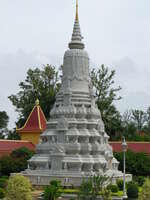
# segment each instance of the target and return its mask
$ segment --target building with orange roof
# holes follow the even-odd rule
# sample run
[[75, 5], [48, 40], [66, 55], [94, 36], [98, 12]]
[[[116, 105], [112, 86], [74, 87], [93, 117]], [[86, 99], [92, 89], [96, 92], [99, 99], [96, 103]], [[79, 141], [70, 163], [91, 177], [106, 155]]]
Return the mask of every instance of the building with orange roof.
[[36, 101], [35, 105], [30, 114], [28, 118], [23, 127], [19, 128], [20, 129], [16, 128], [16, 132], [21, 136], [21, 140], [24, 140], [29, 141], [36, 145], [37, 144], [39, 143], [40, 135], [46, 128], [46, 124], [47, 122], [44, 114], [39, 104], [39, 100], [36, 100]]
[[24, 147], [25, 147], [32, 151], [35, 151], [35, 146], [32, 142], [19, 140], [0, 140], [0, 157], [4, 157], [3, 156], [11, 154], [11, 152], [19, 148]]

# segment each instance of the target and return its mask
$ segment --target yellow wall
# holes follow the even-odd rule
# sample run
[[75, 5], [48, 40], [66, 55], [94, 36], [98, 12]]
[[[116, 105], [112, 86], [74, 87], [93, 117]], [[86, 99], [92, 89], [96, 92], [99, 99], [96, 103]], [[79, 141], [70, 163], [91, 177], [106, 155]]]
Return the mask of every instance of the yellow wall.
[[21, 135], [21, 140], [25, 140], [30, 141], [34, 144], [35, 144], [35, 145], [39, 143], [40, 135], [40, 133], [19, 133], [20, 137]]

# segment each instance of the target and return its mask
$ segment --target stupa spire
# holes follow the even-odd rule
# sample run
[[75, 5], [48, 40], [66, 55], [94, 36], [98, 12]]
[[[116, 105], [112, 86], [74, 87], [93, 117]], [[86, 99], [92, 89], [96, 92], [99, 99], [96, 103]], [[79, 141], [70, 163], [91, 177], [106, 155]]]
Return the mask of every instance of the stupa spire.
[[79, 21], [78, 8], [78, 0], [76, 0], [76, 21], [78, 22]]
[[72, 49], [84, 49], [84, 44], [82, 41], [83, 36], [82, 38], [79, 22], [78, 5], [78, 0], [76, 0], [76, 13], [74, 26], [73, 31], [71, 42], [69, 44], [69, 48]]

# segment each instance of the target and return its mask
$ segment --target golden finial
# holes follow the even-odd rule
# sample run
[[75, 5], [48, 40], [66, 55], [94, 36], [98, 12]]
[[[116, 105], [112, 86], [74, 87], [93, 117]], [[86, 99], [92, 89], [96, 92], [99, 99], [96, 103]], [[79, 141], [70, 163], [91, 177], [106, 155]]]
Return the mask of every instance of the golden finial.
[[39, 100], [38, 98], [35, 102], [36, 106], [39, 106]]
[[78, 10], [78, 0], [76, 0], [76, 21], [78, 22], [79, 21]]

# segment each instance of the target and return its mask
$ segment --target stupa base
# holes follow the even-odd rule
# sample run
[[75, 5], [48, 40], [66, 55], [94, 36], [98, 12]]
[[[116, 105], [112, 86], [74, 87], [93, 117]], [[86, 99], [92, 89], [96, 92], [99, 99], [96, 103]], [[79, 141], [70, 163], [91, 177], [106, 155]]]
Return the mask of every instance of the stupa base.
[[[84, 179], [86, 179], [91, 176], [95, 174], [96, 173], [90, 172], [71, 172], [59, 171], [41, 170], [27, 170], [21, 173], [21, 174], [29, 178], [33, 186], [44, 186], [49, 185], [50, 181], [55, 180], [60, 180], [62, 185], [63, 186], [70, 187], [72, 186], [79, 187]], [[116, 183], [116, 180], [123, 179], [123, 175], [122, 172], [118, 171], [108, 170], [104, 175], [108, 176], [113, 184]], [[130, 174], [126, 174], [126, 181], [128, 182], [132, 180], [132, 175]]]

